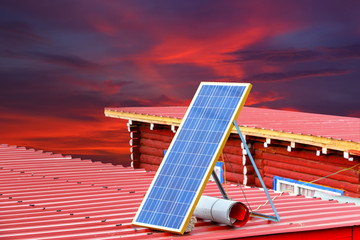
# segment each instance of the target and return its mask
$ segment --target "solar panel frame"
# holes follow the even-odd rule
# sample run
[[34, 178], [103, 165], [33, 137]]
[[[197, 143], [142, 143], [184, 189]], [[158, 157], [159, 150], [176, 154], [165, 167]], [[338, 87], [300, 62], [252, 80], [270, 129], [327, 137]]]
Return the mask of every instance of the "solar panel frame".
[[[232, 124], [237, 118], [253, 85], [246, 83], [202, 82], [199, 86], [175, 135], [143, 200], [135, 216], [132, 224], [138, 226], [145, 227], [177, 233], [183, 234], [199, 200], [203, 191], [229, 136], [232, 128]], [[224, 129], [210, 129], [213, 130], [219, 130], [216, 137], [221, 137], [220, 141], [212, 146], [201, 144], [203, 142], [194, 142], [194, 145], [188, 143], [193, 135], [189, 135], [187, 127], [192, 126], [190, 121], [197, 126], [202, 123], [207, 127], [210, 123], [210, 118], [205, 117], [201, 118], [190, 118], [195, 114], [206, 116], [213, 112], [206, 107], [201, 111], [202, 104], [207, 101], [211, 101], [216, 98], [223, 102], [223, 96], [203, 96], [198, 94], [210, 88], [209, 86], [226, 89], [236, 89], [228, 87], [240, 87], [244, 90], [237, 98], [235, 107], [233, 107], [232, 112], [228, 111], [226, 121], [221, 124], [225, 125]], [[193, 187], [188, 179], [183, 180], [187, 183], [185, 190], [178, 192], [179, 188], [178, 184], [182, 185], [185, 183], [177, 181], [175, 177], [171, 178], [165, 177], [172, 171], [168, 164], [175, 164], [176, 169], [182, 166], [184, 171], [186, 164], [177, 167], [174, 158], [172, 154], [176, 153], [174, 146], [178, 148], [181, 141], [187, 141], [189, 149], [181, 152], [181, 159], [190, 156], [203, 147], [215, 149], [208, 163], [205, 170], [199, 171], [203, 176], [196, 176], [195, 180], [201, 183], [196, 185], [196, 189], [190, 189]], [[166, 213], [161, 212], [161, 209], [169, 210], [167, 208], [171, 207], [169, 203], [173, 196], [177, 196], [179, 200], [183, 197], [187, 200], [191, 200], [190, 205], [176, 209], [181, 212], [187, 211], [178, 217], [174, 214], [166, 217]], [[169, 179], [166, 190], [165, 189], [161, 192], [158, 188], [164, 187], [158, 184], [164, 181]], [[211, 103], [211, 108], [218, 108], [220, 103], [215, 100]], [[167, 222], [171, 219], [178, 225], [170, 228]], [[191, 170], [195, 174], [194, 168], [205, 168], [202, 166], [197, 166], [194, 164], [190, 164]], [[166, 224], [155, 224], [163, 218], [167, 219]], [[155, 214], [150, 213], [149, 207], [155, 207]], [[155, 203], [155, 199], [149, 197], [157, 196], [160, 201]], [[196, 128], [191, 130], [202, 131], [202, 128]], [[145, 218], [148, 222], [141, 221], [137, 218], [141, 219]], [[146, 219], [147, 214], [150, 214], [151, 218]], [[173, 211], [175, 207], [173, 203], [171, 211]], [[186, 195], [193, 195], [186, 199]], [[200, 160], [200, 159], [199, 155], [194, 155]], [[196, 137], [200, 138], [202, 133]], [[199, 160], [197, 163], [202, 164]], [[176, 202], [181, 205], [180, 201]]]

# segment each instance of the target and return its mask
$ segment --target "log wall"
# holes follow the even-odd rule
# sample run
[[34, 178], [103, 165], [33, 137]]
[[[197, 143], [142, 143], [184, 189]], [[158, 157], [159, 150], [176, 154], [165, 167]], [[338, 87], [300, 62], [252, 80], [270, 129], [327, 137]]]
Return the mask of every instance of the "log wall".
[[[289, 152], [287, 147], [288, 147], [290, 143], [283, 142], [279, 144], [277, 142], [269, 144], [268, 147], [264, 147], [264, 143], [259, 139], [253, 138], [251, 139], [255, 153], [255, 159], [256, 163], [259, 168], [265, 183], [268, 188], [273, 188], [273, 176], [279, 176], [295, 180], [299, 180], [309, 182], [319, 179], [313, 183], [334, 188], [340, 189], [345, 191], [344, 196], [360, 197], [360, 173], [359, 175], [360, 166], [328, 176], [329, 175], [339, 171], [353, 166], [359, 163], [359, 158], [355, 156], [352, 162], [344, 158], [342, 152], [333, 151], [329, 154], [322, 154], [319, 156], [316, 155], [316, 149], [306, 146], [296, 147]], [[260, 181], [256, 176], [255, 181], [255, 185], [260, 187]], [[324, 180], [320, 178], [327, 176]]]
[[[343, 157], [342, 152], [333, 151], [326, 155], [322, 154], [319, 156], [316, 155], [317, 148], [313, 146], [305, 146], [300, 144], [296, 144], [291, 147], [289, 142], [272, 140], [265, 148], [266, 139], [251, 136], [247, 136], [246, 140], [249, 148], [265, 184], [269, 188], [273, 188], [273, 177], [277, 176], [309, 182], [315, 180], [359, 163], [359, 157], [355, 156], [353, 161], [349, 161]], [[163, 158], [164, 152], [169, 146], [175, 134], [171, 129], [171, 127], [166, 125], [154, 125], [152, 131], [149, 124], [137, 122], [133, 122], [129, 127], [132, 165], [135, 168], [143, 168], [147, 170], [156, 171]], [[223, 154], [218, 161], [224, 161], [224, 168], [227, 180], [236, 183], [240, 183], [245, 185], [261, 187], [260, 182], [241, 142], [240, 137], [232, 133], [224, 148]], [[345, 190], [345, 196], [360, 197], [359, 173], [360, 167], [354, 169], [343, 171], [316, 182], [318, 184], [340, 189]]]

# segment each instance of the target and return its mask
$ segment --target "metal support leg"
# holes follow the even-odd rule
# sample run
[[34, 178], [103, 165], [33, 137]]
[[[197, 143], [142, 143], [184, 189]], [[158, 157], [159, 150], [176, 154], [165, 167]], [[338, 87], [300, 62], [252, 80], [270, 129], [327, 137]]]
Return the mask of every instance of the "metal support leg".
[[276, 209], [270, 196], [266, 187], [260, 174], [252, 156], [244, 138], [236, 121], [234, 119], [233, 123], [237, 130], [242, 142], [243, 142], [244, 146], [246, 150], [250, 160], [253, 166], [263, 188], [270, 204], [274, 212], [276, 217], [264, 215], [263, 214], [253, 213], [254, 216], [264, 218], [273, 221], [279, 222], [280, 220], [280, 218]]
[[229, 198], [226, 193], [226, 192], [223, 187], [214, 170], [212, 173], [212, 175], [223, 197], [225, 199], [229, 200]]

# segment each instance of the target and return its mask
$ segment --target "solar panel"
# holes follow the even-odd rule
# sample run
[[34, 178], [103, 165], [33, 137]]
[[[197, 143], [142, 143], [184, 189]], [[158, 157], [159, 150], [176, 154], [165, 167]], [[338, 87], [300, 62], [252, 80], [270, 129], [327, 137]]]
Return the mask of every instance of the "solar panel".
[[217, 160], [231, 132], [233, 120], [237, 119], [241, 109], [251, 89], [251, 84], [239, 83], [212, 83], [202, 82], [198, 88], [196, 93], [186, 113], [176, 134], [173, 139], [157, 172], [133, 220], [134, 225], [177, 233], [183, 234], [208, 180], [215, 166]]

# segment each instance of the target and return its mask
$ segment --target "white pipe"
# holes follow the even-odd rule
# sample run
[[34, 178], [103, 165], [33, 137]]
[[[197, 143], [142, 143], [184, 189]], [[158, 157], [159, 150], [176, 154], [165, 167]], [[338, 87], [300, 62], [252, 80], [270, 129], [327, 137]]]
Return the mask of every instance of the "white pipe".
[[250, 214], [248, 208], [242, 203], [230, 200], [222, 199], [217, 198], [204, 195], [202, 195], [194, 211], [193, 215], [200, 218], [210, 220], [215, 222], [222, 223], [227, 225], [240, 227], [244, 225], [248, 221]]

